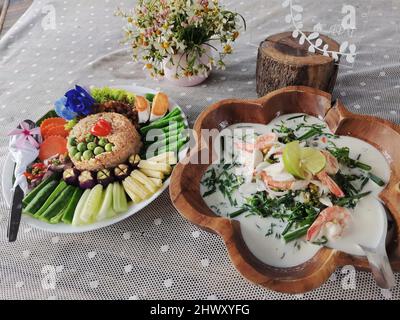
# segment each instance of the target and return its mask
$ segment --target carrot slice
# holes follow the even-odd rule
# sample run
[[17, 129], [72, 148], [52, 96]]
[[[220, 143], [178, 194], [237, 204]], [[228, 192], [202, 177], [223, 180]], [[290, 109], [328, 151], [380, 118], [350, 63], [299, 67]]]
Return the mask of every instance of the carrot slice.
[[54, 127], [58, 125], [56, 124], [51, 123], [49, 124], [43, 128], [40, 128], [42, 137], [46, 136], [48, 132], [49, 129]]
[[48, 118], [44, 120], [40, 126], [41, 131], [43, 131], [47, 126], [52, 125], [64, 125], [66, 124], [66, 120], [60, 117], [55, 117], [51, 118]]
[[67, 153], [67, 140], [64, 138], [60, 136], [48, 136], [40, 146], [39, 155], [40, 160], [43, 161], [55, 155], [59, 154], [63, 154]]
[[69, 131], [65, 130], [64, 125], [55, 125], [57, 126], [52, 126], [46, 127], [43, 134], [42, 134], [44, 138], [45, 139], [50, 136], [61, 136], [65, 138], [68, 136], [68, 132]]

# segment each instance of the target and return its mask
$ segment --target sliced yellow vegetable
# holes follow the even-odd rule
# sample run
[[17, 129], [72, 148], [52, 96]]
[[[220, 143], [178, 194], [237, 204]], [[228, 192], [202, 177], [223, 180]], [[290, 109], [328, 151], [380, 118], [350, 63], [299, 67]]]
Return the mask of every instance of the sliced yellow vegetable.
[[131, 177], [137, 180], [145, 186], [150, 192], [154, 193], [158, 189], [156, 185], [153, 182], [153, 181], [148, 178], [148, 177], [138, 170], [135, 170], [131, 172]]
[[177, 163], [177, 159], [175, 155], [175, 152], [169, 151], [171, 152], [166, 152], [156, 156], [152, 157], [146, 160], [153, 162], [167, 163], [168, 164], [173, 165]]
[[125, 191], [134, 203], [138, 203], [142, 201], [142, 200], [138, 195], [134, 193], [131, 186], [124, 180], [122, 183]]
[[146, 160], [141, 160], [138, 165], [139, 168], [154, 170], [163, 172], [167, 174], [169, 174], [172, 170], [171, 166], [169, 164], [163, 163], [154, 162]]
[[157, 171], [149, 169], [142, 168], [139, 170], [147, 176], [152, 178], [163, 179], [164, 179], [165, 176], [163, 172], [159, 171]]
[[163, 183], [161, 179], [150, 177], [148, 178], [153, 181], [154, 184], [158, 187], [162, 187]]
[[135, 179], [129, 176], [124, 180], [132, 191], [134, 193], [139, 197], [144, 200], [144, 199], [148, 198], [151, 194], [148, 189], [143, 186], [145, 185], [143, 185]]

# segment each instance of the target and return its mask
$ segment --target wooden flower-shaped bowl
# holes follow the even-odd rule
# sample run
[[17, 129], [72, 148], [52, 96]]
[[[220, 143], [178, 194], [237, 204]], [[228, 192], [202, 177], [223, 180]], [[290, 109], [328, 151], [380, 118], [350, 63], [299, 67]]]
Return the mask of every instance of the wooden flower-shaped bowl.
[[[393, 270], [400, 271], [399, 227], [400, 223], [400, 127], [388, 121], [371, 116], [354, 114], [348, 111], [340, 101], [332, 103], [330, 94], [309, 87], [293, 86], [276, 90], [257, 100], [243, 100], [233, 99], [223, 100], [208, 107], [198, 117], [194, 127], [197, 137], [200, 137], [201, 129], [215, 129], [220, 130], [232, 124], [245, 122], [266, 124], [279, 115], [290, 113], [305, 113], [323, 119], [335, 134], [352, 136], [364, 140], [379, 149], [390, 165], [391, 171], [390, 181], [379, 196], [389, 210], [395, 222], [388, 234], [387, 249]], [[200, 192], [200, 181], [208, 166], [207, 161], [195, 161], [206, 154], [211, 161], [214, 151], [210, 141], [200, 138], [183, 163], [179, 163], [175, 168], [171, 179], [170, 194], [173, 204], [182, 215], [191, 222], [208, 231], [217, 233], [223, 238], [231, 260], [239, 272], [250, 281], [276, 291], [291, 293], [299, 293], [311, 290], [322, 285], [339, 266], [352, 265], [359, 269], [369, 270], [368, 262], [364, 257], [354, 256], [323, 247], [308, 261], [298, 266], [287, 268], [278, 268], [263, 263], [250, 252], [242, 237], [240, 222], [215, 215], [204, 202]]]

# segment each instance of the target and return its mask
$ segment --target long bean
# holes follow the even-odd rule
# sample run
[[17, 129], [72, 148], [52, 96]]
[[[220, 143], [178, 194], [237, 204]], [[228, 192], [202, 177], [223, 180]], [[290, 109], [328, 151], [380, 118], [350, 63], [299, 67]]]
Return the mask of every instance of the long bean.
[[189, 139], [180, 139], [178, 142], [172, 143], [157, 150], [157, 154], [161, 154], [170, 151], [178, 152], [184, 145], [187, 141]]
[[183, 121], [183, 119], [181, 115], [177, 115], [167, 119], [163, 119], [160, 121], [156, 123], [154, 122], [147, 126], [140, 129], [140, 130], [142, 134], [146, 134], [149, 130], [158, 128], [162, 128], [167, 126], [170, 125], [171, 122], [178, 122], [178, 123]]
[[145, 137], [150, 139], [152, 140], [147, 140], [145, 141], [145, 145], [149, 145], [166, 139], [177, 135], [182, 132], [183, 128], [184, 130], [184, 125], [182, 124], [181, 126], [177, 127], [176, 126], [172, 127], [171, 126], [171, 130], [165, 130], [167, 131], [162, 134], [148, 137]]

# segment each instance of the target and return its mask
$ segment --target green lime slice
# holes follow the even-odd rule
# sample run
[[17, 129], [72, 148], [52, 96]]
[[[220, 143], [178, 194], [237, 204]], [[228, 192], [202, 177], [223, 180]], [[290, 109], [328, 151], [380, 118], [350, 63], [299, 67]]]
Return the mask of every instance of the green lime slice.
[[286, 143], [283, 153], [283, 163], [286, 170], [287, 171], [291, 174], [301, 179], [305, 179], [307, 176], [307, 174], [303, 169], [300, 164], [301, 164], [301, 149], [299, 143], [299, 141], [293, 141], [287, 144]]
[[314, 175], [319, 172], [325, 167], [326, 163], [326, 159], [322, 153], [318, 150], [314, 148], [308, 147], [304, 147], [306, 148], [301, 148], [301, 161], [300, 166], [305, 170], [313, 174]]
[[311, 174], [315, 174], [322, 170], [325, 166], [326, 160], [322, 153], [317, 149], [309, 147], [301, 148], [298, 141], [293, 141], [287, 144], [286, 143], [283, 153], [283, 161], [286, 171], [298, 178], [303, 179], [311, 178], [310, 177]]

